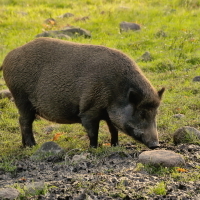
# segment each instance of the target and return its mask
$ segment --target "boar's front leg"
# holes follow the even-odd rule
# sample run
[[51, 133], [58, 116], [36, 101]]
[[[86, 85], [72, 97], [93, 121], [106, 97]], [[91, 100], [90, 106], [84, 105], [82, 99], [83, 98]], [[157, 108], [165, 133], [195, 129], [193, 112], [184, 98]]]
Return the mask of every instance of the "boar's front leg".
[[98, 138], [99, 124], [100, 120], [98, 119], [93, 119], [88, 116], [85, 116], [81, 118], [82, 124], [86, 130], [87, 131], [90, 142], [90, 147], [97, 148], [98, 142]]
[[111, 146], [117, 146], [118, 144], [118, 131], [111, 121], [110, 120], [106, 120], [108, 126], [111, 136]]

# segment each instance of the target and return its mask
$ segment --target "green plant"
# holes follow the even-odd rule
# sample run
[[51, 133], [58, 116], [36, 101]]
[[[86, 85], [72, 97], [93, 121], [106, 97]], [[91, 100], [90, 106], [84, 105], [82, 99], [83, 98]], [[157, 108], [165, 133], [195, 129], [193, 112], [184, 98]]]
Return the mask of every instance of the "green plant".
[[144, 164], [138, 163], [136, 167], [136, 170], [139, 171], [143, 171], [143, 170], [148, 172], [150, 174], [162, 176], [167, 176], [175, 170], [175, 168], [173, 167], [167, 167], [159, 166], [155, 166], [151, 164]]
[[0, 169], [2, 169], [6, 172], [15, 172], [16, 168], [16, 164], [15, 166], [14, 161], [13, 159], [9, 159], [8, 157], [5, 157], [1, 159], [0, 162]]
[[167, 191], [166, 187], [166, 183], [162, 181], [162, 182], [157, 183], [156, 186], [155, 186], [151, 188], [150, 189], [150, 193], [153, 193], [157, 195], [166, 195]]
[[43, 184], [43, 187], [38, 188], [37, 183], [35, 185], [34, 182], [32, 182], [30, 186], [30, 182], [28, 188], [26, 185], [18, 184], [20, 183], [15, 183], [15, 184], [10, 187], [12, 187], [18, 190], [20, 194], [18, 198], [16, 199], [23, 200], [28, 198], [26, 197], [32, 197], [40, 195], [45, 195], [51, 187], [52, 188], [56, 186], [50, 186], [50, 188], [47, 184]]

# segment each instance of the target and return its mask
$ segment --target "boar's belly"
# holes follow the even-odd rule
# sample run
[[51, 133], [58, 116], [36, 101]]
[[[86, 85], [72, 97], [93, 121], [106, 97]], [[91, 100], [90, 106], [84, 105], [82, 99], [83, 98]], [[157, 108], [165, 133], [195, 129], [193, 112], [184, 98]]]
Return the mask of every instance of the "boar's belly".
[[36, 111], [38, 115], [46, 119], [47, 120], [58, 123], [65, 124], [80, 123], [81, 121], [79, 116], [79, 110], [78, 108], [73, 106], [62, 107], [56, 106], [58, 107], [50, 107], [46, 106], [45, 108], [41, 108]]

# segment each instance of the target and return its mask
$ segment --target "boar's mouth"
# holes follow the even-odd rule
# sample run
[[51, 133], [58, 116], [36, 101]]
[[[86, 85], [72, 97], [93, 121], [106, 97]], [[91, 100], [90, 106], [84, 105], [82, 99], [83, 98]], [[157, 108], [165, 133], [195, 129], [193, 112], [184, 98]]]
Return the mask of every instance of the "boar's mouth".
[[144, 144], [149, 148], [152, 149], [154, 149], [160, 146], [158, 141], [146, 141], [145, 139], [145, 135], [144, 137], [145, 131], [142, 129], [140, 129], [135, 127], [134, 128], [132, 124], [128, 124], [125, 129], [127, 134], [134, 138], [135, 140]]

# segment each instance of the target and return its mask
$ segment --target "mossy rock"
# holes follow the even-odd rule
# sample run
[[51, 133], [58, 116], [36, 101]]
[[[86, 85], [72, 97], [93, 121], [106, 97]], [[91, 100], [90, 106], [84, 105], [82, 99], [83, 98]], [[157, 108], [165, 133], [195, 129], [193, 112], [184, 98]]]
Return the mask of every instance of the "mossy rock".
[[199, 131], [196, 129], [192, 127], [186, 126], [180, 128], [174, 133], [173, 138], [174, 144], [177, 145], [182, 143], [199, 144], [200, 144], [200, 131]]

